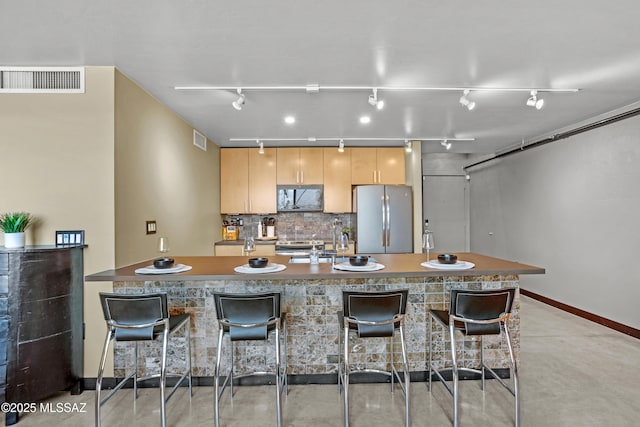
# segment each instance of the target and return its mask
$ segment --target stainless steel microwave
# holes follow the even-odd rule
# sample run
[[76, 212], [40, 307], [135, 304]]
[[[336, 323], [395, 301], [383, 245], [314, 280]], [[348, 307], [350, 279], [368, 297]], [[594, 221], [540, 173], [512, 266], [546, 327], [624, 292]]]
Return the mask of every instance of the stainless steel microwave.
[[323, 211], [323, 185], [277, 185], [277, 208], [278, 212], [319, 212]]

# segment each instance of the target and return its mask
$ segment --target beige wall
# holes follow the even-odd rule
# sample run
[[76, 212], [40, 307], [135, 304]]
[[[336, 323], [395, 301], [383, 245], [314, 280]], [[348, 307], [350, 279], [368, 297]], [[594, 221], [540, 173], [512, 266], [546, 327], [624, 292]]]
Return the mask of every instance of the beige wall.
[[[84, 253], [85, 273], [112, 268], [115, 254], [114, 235], [114, 93], [114, 69], [110, 67], [92, 67], [86, 69], [86, 94], [0, 94], [0, 195], [0, 212], [22, 210], [30, 212], [38, 218], [39, 224], [27, 231], [27, 244], [54, 244], [55, 230], [84, 229], [87, 246]], [[101, 344], [105, 330], [96, 294], [101, 290], [111, 290], [111, 283], [101, 283], [85, 287], [85, 321], [87, 325], [85, 345], [85, 376], [95, 376]]]
[[[203, 255], [213, 253], [213, 242], [220, 239], [219, 188], [219, 148], [209, 141], [207, 153], [192, 145], [193, 128], [130, 80], [112, 67], [86, 67], [86, 94], [2, 94], [0, 98], [0, 212], [23, 210], [31, 212], [39, 219], [39, 224], [27, 231], [27, 244], [54, 244], [55, 229], [82, 229], [86, 231], [85, 275], [155, 257], [156, 236], [169, 236], [174, 254]], [[111, 283], [90, 282], [85, 286], [84, 307], [86, 328], [84, 377], [95, 377], [104, 339], [105, 328], [97, 293], [113, 289]], [[158, 221], [158, 234], [149, 236], [144, 233], [145, 221], [151, 219]], [[112, 362], [108, 362], [105, 374], [112, 375]]]
[[[186, 255], [213, 255], [213, 242], [220, 239], [219, 172], [219, 148], [210, 142], [206, 152], [193, 145], [193, 128], [170, 110], [121, 73], [116, 71], [115, 84], [115, 192], [116, 266], [124, 266], [157, 256], [156, 243], [159, 236], [169, 237], [172, 253]], [[145, 235], [145, 224], [147, 220], [157, 220], [157, 235]]]
[[405, 176], [407, 185], [412, 186], [413, 200], [413, 237], [414, 253], [422, 253], [422, 216], [422, 164], [421, 141], [412, 141], [412, 152], [406, 154], [406, 163]]

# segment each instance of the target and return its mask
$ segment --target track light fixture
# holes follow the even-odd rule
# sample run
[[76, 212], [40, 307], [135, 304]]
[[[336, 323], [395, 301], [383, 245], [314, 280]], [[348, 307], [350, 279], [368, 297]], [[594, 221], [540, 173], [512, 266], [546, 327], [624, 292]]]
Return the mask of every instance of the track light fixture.
[[293, 85], [245, 86], [241, 88], [226, 85], [206, 86], [174, 86], [175, 90], [201, 91], [206, 90], [237, 90], [238, 99], [232, 102], [233, 107], [240, 111], [245, 102], [245, 96], [242, 92], [243, 88], [249, 91], [304, 91], [308, 94], [316, 94], [322, 91], [372, 91], [368, 98], [368, 103], [378, 109], [382, 109], [385, 102], [377, 97], [377, 90], [403, 92], [456, 92], [463, 91], [463, 95], [459, 99], [460, 104], [469, 110], [473, 110], [477, 103], [468, 99], [469, 92], [529, 92], [531, 96], [525, 105], [534, 107], [539, 110], [543, 108], [544, 100], [537, 97], [538, 92], [563, 93], [574, 93], [581, 90], [577, 88], [561, 88], [541, 87], [537, 88], [515, 87], [485, 87], [481, 86], [467, 87], [410, 86], [345, 86], [310, 84], [308, 85]]
[[343, 153], [344, 151], [344, 141], [341, 139], [339, 142], [338, 148], [338, 152]]
[[537, 90], [531, 90], [530, 95], [531, 93], [531, 97], [527, 99], [526, 104], [528, 106], [534, 107], [538, 110], [542, 109], [544, 105], [544, 99], [540, 98], [537, 97]]
[[467, 97], [467, 96], [470, 92], [470, 90], [469, 89], [465, 89], [462, 96], [459, 101], [461, 105], [465, 107], [470, 111], [474, 109], [476, 105], [475, 101], [470, 101]]
[[242, 110], [242, 106], [244, 105], [245, 101], [245, 96], [242, 92], [242, 88], [238, 88], [237, 91], [239, 97], [234, 101], [232, 103], [233, 108], [237, 110]]
[[266, 137], [257, 139], [254, 137], [247, 138], [228, 138], [231, 143], [245, 143], [252, 142], [261, 143], [265, 141], [272, 142], [276, 145], [283, 142], [291, 143], [292, 142], [343, 142], [391, 142], [396, 142], [403, 143], [407, 141], [422, 141], [422, 142], [431, 141], [437, 142], [448, 141], [473, 142], [476, 139], [472, 137], [453, 137], [447, 138], [440, 136], [415, 136], [410, 139], [403, 137], [343, 137], [339, 136], [321, 137], [308, 137], [286, 138], [274, 138]]
[[412, 153], [412, 142], [405, 140], [405, 152], [408, 153]]
[[[314, 84], [312, 85], [293, 85], [243, 86], [244, 91], [303, 91], [314, 94], [323, 91], [365, 91], [378, 90], [404, 92], [457, 92], [461, 91], [486, 92], [529, 92], [533, 90], [539, 92], [572, 93], [580, 91], [580, 88], [562, 88], [540, 87], [535, 88], [517, 87], [491, 87], [479, 86], [457, 87], [429, 86], [352, 86], [322, 85]], [[210, 86], [174, 86], [175, 90], [199, 91], [204, 90], [239, 90], [237, 86], [223, 85], [214, 85]]]
[[371, 106], [373, 106], [379, 110], [381, 110], [384, 106], [384, 100], [379, 100], [377, 96], [377, 88], [373, 88], [371, 93], [373, 94], [369, 95], [368, 102]]
[[256, 140], [256, 142], [259, 146], [258, 154], [264, 154], [264, 143], [262, 141], [258, 140]]
[[452, 144], [446, 139], [442, 141], [441, 144], [446, 150], [450, 150], [450, 149], [452, 146]]

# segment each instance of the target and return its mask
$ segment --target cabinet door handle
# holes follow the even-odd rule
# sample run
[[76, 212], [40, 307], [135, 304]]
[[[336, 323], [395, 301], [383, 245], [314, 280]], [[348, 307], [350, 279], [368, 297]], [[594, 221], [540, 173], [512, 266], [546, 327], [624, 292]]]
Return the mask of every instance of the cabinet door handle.
[[373, 174], [373, 183], [377, 183], [376, 178], [376, 172], [374, 169]]
[[298, 169], [296, 172], [296, 183], [300, 183], [299, 176], [300, 173]]
[[381, 180], [381, 172], [382, 171], [378, 170], [378, 183], [379, 183], [383, 182]]
[[304, 171], [300, 171], [300, 177], [301, 175], [300, 183], [304, 183]]

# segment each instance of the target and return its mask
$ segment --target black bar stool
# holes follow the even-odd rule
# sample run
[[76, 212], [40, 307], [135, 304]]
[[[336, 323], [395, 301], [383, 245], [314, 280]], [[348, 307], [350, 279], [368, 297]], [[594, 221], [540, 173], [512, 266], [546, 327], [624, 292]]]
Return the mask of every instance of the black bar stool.
[[[236, 294], [214, 293], [214, 298], [219, 328], [214, 376], [215, 391], [214, 400], [215, 426], [219, 427], [219, 401], [227, 384], [230, 384], [231, 399], [233, 395], [233, 379], [254, 375], [274, 375], [276, 386], [276, 399], [277, 421], [278, 427], [282, 427], [282, 411], [281, 396], [283, 390], [288, 391], [286, 353], [286, 315], [281, 308], [281, 293], [243, 294]], [[233, 347], [234, 341], [261, 340], [267, 340], [270, 331], [275, 331], [275, 353], [276, 359], [275, 372], [257, 372], [240, 375], [234, 375]], [[220, 390], [220, 371], [223, 339], [224, 335], [230, 336], [231, 354], [230, 366], [224, 382]], [[281, 363], [281, 353], [280, 334], [281, 328], [283, 332], [284, 348], [284, 363]]]
[[[361, 369], [353, 372], [370, 372], [388, 375], [391, 379], [391, 391], [394, 392], [394, 379], [397, 381], [404, 393], [405, 401], [405, 418], [406, 426], [410, 426], [410, 378], [407, 359], [406, 344], [404, 324], [408, 294], [408, 289], [389, 291], [373, 292], [343, 291], [343, 311], [338, 312], [340, 328], [339, 337], [339, 346], [343, 346], [342, 360], [338, 361], [338, 386], [342, 385], [344, 389], [344, 416], [345, 426], [349, 426], [349, 379], [351, 372], [349, 365], [349, 332], [353, 332], [358, 338], [372, 338], [389, 337], [391, 345], [390, 358], [391, 371], [385, 371], [374, 369]], [[394, 335], [395, 330], [399, 331], [402, 352], [403, 374], [403, 379], [401, 379], [394, 365], [393, 354]]]
[[[429, 327], [429, 391], [431, 391], [433, 371], [448, 391], [453, 397], [453, 422], [455, 427], [459, 426], [459, 371], [464, 371], [482, 375], [481, 389], [485, 391], [485, 372], [488, 372], [515, 397], [515, 425], [520, 426], [520, 413], [518, 367], [515, 359], [507, 323], [510, 317], [516, 290], [514, 287], [494, 290], [469, 290], [455, 289], [451, 290], [449, 310], [430, 310]], [[508, 346], [511, 364], [511, 375], [513, 379], [513, 386], [508, 385], [492, 368], [485, 366], [483, 335], [500, 335], [503, 331]], [[453, 391], [447, 384], [441, 372], [433, 367], [432, 355], [433, 319], [447, 332], [451, 341], [452, 373]], [[460, 331], [465, 336], [480, 336], [481, 358], [481, 364], [479, 369], [466, 368], [457, 366], [455, 331]]]
[[[167, 302], [167, 295], [163, 293], [129, 295], [108, 293], [100, 293], [101, 303], [108, 329], [105, 341], [96, 384], [95, 413], [95, 422], [97, 427], [101, 426], [100, 415], [100, 408], [118, 390], [123, 387], [129, 379], [133, 377], [134, 398], [138, 397], [137, 382], [153, 378], [160, 378], [161, 427], [166, 427], [166, 403], [184, 380], [188, 379], [189, 395], [192, 396], [190, 330], [190, 318], [188, 313], [169, 317]], [[114, 338], [117, 341], [135, 341], [135, 353], [134, 370], [122, 380], [102, 399], [101, 397], [104, 369], [109, 347]], [[160, 369], [160, 373], [138, 378], [138, 342], [143, 341], [153, 341], [162, 336], [162, 347]], [[181, 373], [167, 373], [166, 368], [166, 362], [169, 337], [182, 328], [185, 328], [185, 336], [187, 348], [187, 357], [185, 361], [185, 371]], [[165, 397], [166, 377], [175, 377], [179, 378], [169, 394]]]

